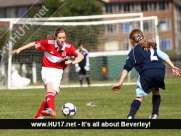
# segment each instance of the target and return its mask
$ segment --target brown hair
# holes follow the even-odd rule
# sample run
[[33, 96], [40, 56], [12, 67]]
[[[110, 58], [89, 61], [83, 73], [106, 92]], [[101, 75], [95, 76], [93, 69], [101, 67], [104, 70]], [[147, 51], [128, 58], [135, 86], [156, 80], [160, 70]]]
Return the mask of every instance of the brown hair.
[[82, 45], [84, 45], [84, 43], [81, 39], [78, 44], [78, 48], [79, 47]]
[[63, 33], [63, 31], [66, 35], [66, 29], [62, 28], [58, 28], [55, 32], [55, 36], [56, 38], [59, 33]]
[[56, 38], [59, 33], [63, 33], [63, 31], [66, 35], [66, 29], [64, 28], [57, 28], [53, 37], [53, 35], [47, 35], [47, 39], [51, 39], [51, 40], [55, 39], [55, 36]]
[[149, 50], [151, 48], [156, 48], [157, 44], [154, 42], [146, 42], [148, 41], [144, 40], [144, 36], [142, 31], [138, 29], [134, 29], [134, 31], [133, 29], [129, 35], [129, 39], [133, 40], [133, 43], [138, 44], [143, 48]]

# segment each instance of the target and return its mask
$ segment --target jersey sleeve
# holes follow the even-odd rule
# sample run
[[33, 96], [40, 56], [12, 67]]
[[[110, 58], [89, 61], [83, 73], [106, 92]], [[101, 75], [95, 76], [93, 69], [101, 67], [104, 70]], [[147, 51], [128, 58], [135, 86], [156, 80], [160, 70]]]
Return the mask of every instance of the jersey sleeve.
[[157, 54], [161, 59], [165, 60], [170, 57], [165, 53], [159, 49], [157, 49]]
[[132, 49], [128, 55], [127, 60], [126, 58], [126, 62], [123, 68], [124, 69], [129, 72], [133, 67], [135, 63], [134, 58], [133, 54], [134, 55], [133, 50]]
[[72, 45], [71, 44], [69, 56], [72, 56], [77, 57], [80, 52]]
[[46, 50], [48, 44], [48, 40], [39, 40], [41, 41], [36, 41], [35, 44], [35, 49], [38, 50]]

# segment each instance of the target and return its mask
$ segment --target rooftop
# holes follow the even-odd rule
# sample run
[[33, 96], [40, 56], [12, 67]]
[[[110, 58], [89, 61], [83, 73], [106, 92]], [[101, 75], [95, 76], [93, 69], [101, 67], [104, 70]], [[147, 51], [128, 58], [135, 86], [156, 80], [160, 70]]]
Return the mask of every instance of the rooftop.
[[40, 3], [41, 5], [43, 0], [0, 0], [0, 8], [11, 7], [27, 6], [37, 5], [38, 4], [39, 5]]

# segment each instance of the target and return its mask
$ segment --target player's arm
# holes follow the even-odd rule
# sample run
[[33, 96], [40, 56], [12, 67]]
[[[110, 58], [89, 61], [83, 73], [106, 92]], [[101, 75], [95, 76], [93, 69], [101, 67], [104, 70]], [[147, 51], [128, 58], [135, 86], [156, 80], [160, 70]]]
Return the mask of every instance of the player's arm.
[[74, 65], [78, 63], [84, 59], [84, 57], [80, 52], [77, 57], [76, 57], [74, 61], [69, 60], [64, 62], [66, 63], [64, 64], [69, 65]]
[[126, 62], [126, 64], [124, 66], [120, 79], [118, 83], [112, 87], [113, 88], [111, 89], [117, 93], [119, 89], [121, 89], [122, 86], [124, 81], [127, 76], [129, 71], [133, 68], [134, 64], [134, 58], [133, 54], [134, 54], [132, 50], [128, 55]]
[[159, 57], [163, 60], [165, 60], [170, 57], [164, 52], [159, 49], [157, 49], [157, 53]]
[[165, 62], [171, 67], [172, 71], [173, 74], [177, 76], [181, 75], [181, 69], [177, 67], [176, 68], [172, 62], [169, 57], [165, 59]]
[[18, 54], [23, 50], [30, 48], [35, 46], [35, 42], [31, 42], [31, 43], [25, 45], [19, 48], [12, 51], [12, 54]]
[[65, 64], [68, 65], [74, 65], [78, 63], [84, 59], [84, 57], [73, 45], [70, 47], [70, 51], [69, 56], [74, 56], [75, 58], [75, 60], [73, 61], [69, 60], [65, 61]]
[[73, 65], [78, 63], [84, 59], [84, 57], [80, 52], [77, 57], [76, 57], [74, 61], [72, 61], [72, 63]]
[[174, 75], [181, 75], [181, 71], [177, 66], [176, 68], [170, 59], [168, 55], [159, 49], [157, 49], [157, 53], [159, 57], [165, 61], [171, 68]]
[[112, 87], [112, 90], [116, 92], [117, 93], [120, 88], [121, 88], [124, 81], [127, 76], [128, 72], [127, 70], [123, 69], [120, 79], [118, 83]]

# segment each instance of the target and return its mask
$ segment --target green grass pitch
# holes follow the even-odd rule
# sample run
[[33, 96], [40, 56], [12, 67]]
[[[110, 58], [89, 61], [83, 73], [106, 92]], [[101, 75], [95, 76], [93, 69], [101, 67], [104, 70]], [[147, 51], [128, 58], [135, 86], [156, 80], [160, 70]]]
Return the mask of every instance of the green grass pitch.
[[[55, 99], [55, 103], [57, 115], [56, 119], [65, 119], [61, 112], [61, 108], [64, 103], [70, 102], [76, 105], [77, 109], [77, 114], [72, 119], [125, 119], [130, 109], [130, 105], [132, 101], [135, 97], [135, 85], [125, 86], [117, 93], [112, 92], [111, 87], [94, 87], [62, 88], [60, 93]], [[0, 112], [0, 119], [30, 119], [34, 118], [35, 114], [39, 107], [45, 96], [45, 89], [31, 89], [27, 90], [0, 90], [0, 101], [1, 105]], [[150, 136], [154, 135], [163, 136], [180, 136], [181, 132], [180, 130], [126, 130], [122, 129], [118, 130], [79, 130], [57, 130], [42, 130], [44, 129], [36, 130], [0, 130], [0, 136], [51, 136], [67, 136], [71, 135], [78, 136], [90, 136], [94, 135], [101, 136], [141, 136], [146, 135]], [[173, 78], [166, 78], [165, 82], [166, 84], [166, 90], [160, 90], [162, 100], [160, 108], [160, 119], [181, 119], [181, 85], [180, 87], [181, 80], [180, 76]], [[151, 93], [147, 96], [146, 96], [139, 110], [136, 115], [135, 119], [146, 119], [150, 116], [152, 108], [151, 97]], [[88, 103], [90, 103], [97, 106], [87, 106]]]

